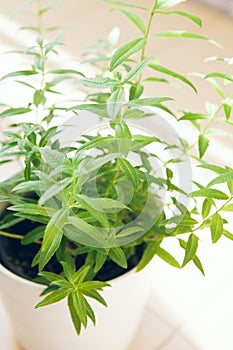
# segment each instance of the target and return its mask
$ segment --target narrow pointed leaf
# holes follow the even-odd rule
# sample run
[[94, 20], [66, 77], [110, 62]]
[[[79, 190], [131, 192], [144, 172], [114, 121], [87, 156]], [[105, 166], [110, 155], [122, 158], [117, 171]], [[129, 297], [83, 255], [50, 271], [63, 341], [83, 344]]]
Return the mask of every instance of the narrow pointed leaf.
[[216, 243], [219, 239], [223, 233], [223, 220], [219, 214], [217, 213], [215, 213], [212, 217], [211, 221], [210, 226], [212, 241], [214, 243]]
[[157, 255], [166, 262], [172, 266], [177, 267], [175, 268], [180, 268], [180, 264], [177, 261], [172, 255], [162, 248], [160, 247], [158, 247], [157, 251]]
[[76, 70], [70, 69], [56, 69], [48, 71], [48, 73], [61, 75], [62, 74], [72, 74], [79, 75], [83, 77], [85, 77], [85, 75], [81, 72]]
[[192, 234], [189, 237], [185, 250], [185, 255], [182, 266], [184, 267], [186, 265], [195, 257], [197, 249], [198, 249], [198, 237], [196, 235]]
[[229, 181], [232, 181], [233, 179], [233, 170], [231, 171], [227, 171], [227, 172], [220, 175], [211, 181], [210, 182], [208, 185], [208, 187], [210, 187], [217, 184], [225, 183]]
[[125, 83], [129, 81], [131, 81], [138, 77], [138, 76], [143, 70], [147, 65], [148, 67], [149, 61], [150, 63], [152, 59], [153, 58], [150, 57], [146, 58], [141, 62], [134, 67], [129, 71], [127, 76], [126, 76], [124, 81]]
[[17, 108], [10, 108], [0, 113], [0, 118], [4, 118], [6, 117], [24, 114], [31, 112], [31, 110], [32, 109], [23, 107], [19, 107]]
[[171, 70], [162, 66], [158, 65], [154, 63], [150, 63], [149, 66], [151, 68], [159, 72], [170, 76], [183, 82], [189, 86], [196, 92], [197, 92], [197, 90], [195, 86], [194, 86], [192, 82], [182, 75]]
[[0, 80], [4, 80], [8, 78], [19, 76], [28, 76], [37, 74], [39, 73], [33, 70], [21, 70], [23, 71], [18, 71], [12, 72], [3, 76]]
[[224, 200], [228, 199], [228, 196], [223, 192], [215, 189], [211, 189], [207, 188], [208, 189], [203, 189], [195, 191], [191, 193], [192, 197], [202, 197], [211, 198], [215, 199]]
[[78, 335], [80, 334], [81, 330], [81, 322], [79, 318], [77, 312], [76, 314], [75, 305], [73, 300], [73, 296], [71, 293], [68, 297], [68, 306], [73, 323], [76, 331]]
[[172, 14], [183, 16], [181, 17], [185, 17], [189, 19], [201, 27], [202, 25], [202, 20], [198, 17], [192, 14], [186, 12], [180, 11], [165, 11], [167, 12], [160, 11], [156, 11], [157, 14], [170, 15], [174, 15]]
[[111, 260], [112, 260], [120, 266], [126, 269], [128, 265], [127, 261], [126, 256], [122, 248], [118, 247], [114, 247], [116, 248], [112, 248], [109, 252], [109, 256]]
[[120, 11], [128, 17], [131, 21], [132, 22], [138, 27], [140, 31], [144, 34], [146, 33], [146, 25], [142, 18], [138, 15], [135, 13], [134, 12], [122, 9]]
[[120, 89], [116, 89], [111, 95], [108, 101], [107, 106], [107, 110], [109, 115], [113, 121], [115, 121], [117, 116], [119, 113], [123, 104], [125, 99], [125, 95], [124, 88], [118, 88]]
[[156, 106], [160, 105], [160, 103], [167, 101], [172, 101], [173, 99], [169, 97], [156, 97], [154, 98], [147, 98], [137, 99], [129, 101], [129, 105], [146, 106]]
[[81, 82], [84, 86], [92, 88], [104, 89], [116, 86], [117, 85], [119, 85], [119, 83], [117, 80], [109, 79], [111, 78], [100, 77], [97, 77], [93, 78], [85, 78], [80, 80], [80, 84]]
[[211, 201], [210, 200], [206, 198], [203, 203], [202, 208], [202, 216], [204, 219], [209, 215], [212, 205]]
[[136, 170], [127, 160], [122, 158], [118, 158], [118, 163], [121, 169], [126, 176], [131, 182], [134, 188], [137, 189], [139, 185], [139, 179], [138, 174]]
[[55, 253], [59, 247], [63, 236], [63, 228], [64, 226], [67, 222], [69, 211], [69, 209], [59, 209], [53, 216], [47, 226], [45, 230], [42, 246], [41, 251], [39, 266], [39, 268], [41, 271]]
[[122, 63], [126, 61], [131, 56], [139, 51], [144, 48], [147, 42], [147, 40], [143, 38], [139, 38], [131, 41], [124, 45], [116, 51], [112, 58], [110, 65], [110, 71], [112, 71], [116, 68]]
[[72, 289], [60, 289], [53, 292], [52, 292], [48, 295], [40, 302], [35, 306], [35, 308], [39, 308], [45, 306], [56, 303], [67, 297], [70, 294], [71, 290]]
[[199, 135], [198, 140], [198, 144], [199, 154], [200, 158], [202, 158], [206, 151], [209, 145], [209, 139], [205, 136], [203, 135]]
[[174, 31], [169, 31], [157, 33], [152, 36], [159, 37], [177, 38], [198, 39], [199, 40], [204, 40], [209, 42], [217, 46], [219, 46], [219, 45], [216, 41], [212, 40], [207, 37], [194, 33], [192, 33], [180, 30], [172, 30]]
[[156, 255], [159, 244], [158, 242], [149, 242], [146, 247], [146, 249], [145, 249], [142, 257], [138, 265], [137, 266], [137, 271], [141, 271], [153, 258]]

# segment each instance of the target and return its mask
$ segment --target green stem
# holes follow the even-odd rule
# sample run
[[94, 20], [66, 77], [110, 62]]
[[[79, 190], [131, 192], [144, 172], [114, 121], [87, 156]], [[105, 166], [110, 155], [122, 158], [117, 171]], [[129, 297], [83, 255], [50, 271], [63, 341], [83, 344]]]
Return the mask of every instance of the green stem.
[[[212, 213], [211, 215], [208, 215], [210, 216], [206, 218], [199, 226], [192, 230], [192, 232], [196, 231], [202, 228], [205, 223], [209, 221], [207, 220], [210, 220], [213, 215]], [[214, 214], [215, 214], [219, 213], [222, 209], [230, 203], [233, 198], [233, 196], [231, 196], [221, 207], [214, 212]]]
[[2, 231], [0, 231], [0, 235], [3, 236], [10, 238], [16, 239], [20, 239], [20, 240], [24, 238], [24, 236], [18, 234], [14, 234]]
[[[152, 9], [149, 20], [147, 27], [147, 29], [144, 37], [147, 41], [148, 40], [152, 24], [156, 9], [158, 0], [154, 0], [153, 8]], [[145, 58], [145, 56], [147, 45], [147, 44], [143, 47], [140, 60], [141, 63]], [[138, 85], [139, 85], [142, 79], [142, 75], [141, 73], [138, 79], [137, 84]]]
[[38, 0], [37, 13], [38, 30], [39, 35], [43, 34], [42, 33], [42, 15], [41, 17], [42, 4], [41, 0]]

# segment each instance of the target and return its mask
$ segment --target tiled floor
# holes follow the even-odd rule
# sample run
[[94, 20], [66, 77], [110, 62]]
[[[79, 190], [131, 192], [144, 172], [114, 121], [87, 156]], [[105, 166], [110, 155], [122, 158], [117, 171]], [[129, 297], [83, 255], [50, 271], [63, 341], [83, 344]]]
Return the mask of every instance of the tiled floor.
[[[200, 257], [204, 264], [207, 275], [205, 279], [191, 265], [181, 271], [173, 269], [156, 259], [155, 266], [153, 290], [144, 313], [141, 325], [129, 350], [233, 350], [232, 328], [233, 322], [233, 304], [232, 300], [233, 288], [233, 244], [229, 241], [222, 239], [217, 246], [211, 246], [204, 236], [200, 248]], [[191, 42], [183, 43], [179, 41], [159, 40], [156, 45], [150, 47], [150, 51], [159, 51], [159, 59], [164, 66], [169, 65], [176, 70], [184, 73], [195, 70], [207, 71], [214, 70], [216, 65], [203, 64], [203, 59], [208, 56], [217, 55], [233, 56], [233, 19], [225, 12], [220, 12], [200, 2], [190, 0], [180, 5], [179, 10], [187, 10], [201, 16], [203, 20], [203, 34], [213, 38], [222, 44], [224, 50], [211, 46]], [[65, 61], [72, 58], [72, 64], [77, 64], [76, 56], [82, 46], [92, 43], [98, 38], [104, 37], [116, 23], [121, 26], [124, 40], [128, 40], [133, 34], [133, 28], [118, 14], [106, 14], [107, 6], [99, 6], [100, 0], [61, 0], [61, 7], [52, 18], [52, 23], [63, 25], [66, 30], [65, 38], [67, 43], [66, 49], [69, 54], [65, 54], [58, 59]], [[199, 111], [203, 109], [204, 101], [208, 99], [214, 101], [216, 95], [209, 93], [205, 84], [201, 84], [196, 78], [200, 91], [200, 96], [196, 96], [190, 91], [186, 91], [181, 87], [178, 91], [171, 87], [166, 93], [171, 93], [177, 100], [177, 106], [184, 103], [186, 108], [193, 108]], [[26, 35], [22, 41], [12, 22], [10, 26], [3, 16], [0, 20], [0, 45], [2, 51], [16, 44], [23, 46], [29, 42], [31, 37]], [[13, 340], [9, 323], [0, 302], [0, 350], [18, 350]], [[155, 23], [154, 30], [163, 30], [169, 21], [170, 28], [181, 27], [192, 32], [195, 28], [191, 23], [184, 21], [185, 25], [181, 26], [179, 18], [166, 16]], [[17, 58], [6, 60], [5, 55], [0, 55], [0, 75], [11, 66], [16, 64]], [[213, 150], [213, 155], [221, 154], [221, 158], [232, 159], [232, 152], [226, 151], [222, 142]], [[4, 13], [20, 4], [22, 0], [11, 0], [0, 4], [0, 11]], [[152, 86], [148, 85], [146, 92], [149, 96]], [[172, 240], [168, 245], [168, 249], [174, 249]], [[23, 16], [19, 19], [28, 21], [29, 16]], [[5, 96], [12, 100], [13, 93]], [[145, 0], [138, 0], [138, 4], [144, 4]], [[95, 23], [95, 30], [91, 30], [93, 23]], [[4, 127], [1, 120], [0, 129]], [[166, 91], [161, 89], [161, 95]], [[20, 96], [23, 102], [24, 95]], [[1, 89], [1, 94], [6, 90]], [[226, 143], [231, 139], [225, 139]]]

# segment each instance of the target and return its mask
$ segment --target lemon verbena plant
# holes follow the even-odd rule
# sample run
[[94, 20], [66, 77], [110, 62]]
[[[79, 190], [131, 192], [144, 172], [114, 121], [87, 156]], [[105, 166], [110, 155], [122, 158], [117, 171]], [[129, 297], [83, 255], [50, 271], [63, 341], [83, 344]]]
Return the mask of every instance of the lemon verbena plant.
[[[156, 256], [178, 269], [193, 262], [204, 275], [203, 267], [197, 255], [198, 245], [202, 229], [209, 229], [214, 244], [223, 234], [232, 240], [224, 213], [233, 210], [233, 169], [228, 165], [210, 164], [205, 159], [211, 138], [211, 126], [219, 120], [231, 127], [232, 95], [227, 97], [216, 79], [224, 79], [232, 85], [232, 76], [216, 72], [203, 76], [216, 89], [221, 99], [218, 105], [209, 103], [206, 113], [185, 111], [177, 112], [172, 109], [173, 97], [156, 95], [144, 96], [144, 86], [147, 81], [154, 83], [159, 94], [158, 85], [178, 81], [196, 93], [197, 89], [190, 79], [160, 64], [158, 58], [147, 55], [148, 43], [159, 37], [168, 37], [213, 41], [199, 34], [176, 30], [153, 33], [151, 28], [155, 17], [176, 15], [201, 27], [201, 19], [194, 15], [175, 9], [180, 0], [161, 0], [149, 1], [150, 7], [125, 2], [108, 0], [103, 1], [122, 13], [135, 27], [136, 37], [116, 49], [118, 29], [114, 29], [106, 40], [102, 40], [85, 54], [85, 64], [94, 65], [96, 76], [89, 77], [82, 74], [82, 69], [61, 68], [51, 69], [50, 58], [58, 53], [61, 42], [59, 35], [52, 41], [46, 41], [47, 30], [42, 28], [42, 18], [52, 8], [45, 0], [34, 0], [26, 4], [36, 6], [38, 24], [26, 28], [37, 34], [34, 45], [18, 52], [25, 58], [25, 69], [9, 72], [1, 78], [1, 83], [21, 84], [30, 91], [28, 103], [24, 105], [5, 106], [3, 101], [1, 119], [15, 117], [14, 122], [3, 132], [0, 153], [2, 167], [13, 161], [21, 164], [22, 170], [0, 185], [1, 201], [7, 208], [2, 215], [0, 224], [1, 246], [7, 247], [8, 257], [1, 262], [7, 265], [7, 259], [19, 266], [15, 270], [29, 278], [46, 285], [42, 301], [35, 307], [40, 307], [54, 303], [66, 298], [75, 329], [79, 335], [82, 325], [86, 328], [89, 317], [95, 324], [95, 315], [90, 302], [91, 297], [106, 306], [105, 301], [100, 292], [110, 285], [108, 281], [134, 267], [139, 272]], [[66, 102], [62, 84], [68, 79], [78, 83], [85, 96], [83, 100]], [[181, 263], [163, 247], [163, 240], [176, 238], [184, 254]], [[173, 126], [188, 121], [196, 129], [195, 143], [180, 135]], [[208, 183], [192, 178], [192, 165], [214, 173]], [[70, 127], [71, 121], [75, 121], [75, 132], [66, 144], [62, 135]], [[57, 122], [58, 116], [62, 116], [64, 124]], [[91, 132], [88, 120], [94, 121]], [[232, 59], [218, 59], [232, 63]], [[174, 122], [170, 127], [169, 118]], [[197, 187], [193, 191], [192, 184]]]

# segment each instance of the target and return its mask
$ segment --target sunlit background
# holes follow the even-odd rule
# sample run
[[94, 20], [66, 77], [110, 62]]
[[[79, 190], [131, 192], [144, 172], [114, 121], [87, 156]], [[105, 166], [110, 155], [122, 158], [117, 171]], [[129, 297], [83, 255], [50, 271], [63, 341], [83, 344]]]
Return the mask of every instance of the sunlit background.
[[[203, 237], [200, 247], [200, 257], [204, 265], [206, 273], [206, 279], [191, 265], [180, 271], [174, 269], [155, 258], [154, 265], [153, 289], [139, 329], [130, 350], [233, 350], [232, 328], [233, 312], [233, 304], [232, 300], [233, 290], [233, 243], [222, 238], [217, 246], [211, 246], [207, 237]], [[156, 56], [161, 64], [183, 74], [188, 74], [198, 72], [208, 73], [219, 69], [219, 63], [213, 62], [203, 62], [207, 57], [216, 56], [233, 56], [233, 0], [213, 0], [199, 1], [189, 0], [177, 6], [177, 10], [189, 12], [201, 17], [203, 21], [203, 27], [199, 28], [193, 23], [178, 16], [159, 16], [154, 22], [152, 32], [176, 29], [199, 33], [215, 40], [222, 46], [221, 48], [204, 41], [186, 40], [162, 38], [154, 38], [151, 43], [148, 52]], [[87, 46], [92, 44], [101, 38], [105, 38], [113, 27], [119, 26], [121, 30], [120, 43], [124, 42], [140, 34], [135, 32], [135, 27], [129, 23], [125, 17], [117, 11], [109, 12], [109, 5], [99, 0], [60, 0], [59, 6], [47, 15], [46, 25], [60, 27], [63, 34], [63, 40], [66, 44], [62, 49], [62, 54], [51, 63], [55, 66], [68, 63], [74, 67], [78, 65]], [[14, 0], [6, 1], [0, 0], [0, 75], [5, 74], [16, 66], [21, 64], [20, 57], [7, 55], [3, 52], [18, 48], [23, 48], [31, 45], [34, 34], [18, 30], [19, 26], [33, 23], [33, 15], [30, 9], [14, 17], [14, 10], [20, 6], [23, 0]], [[190, 75], [190, 79], [196, 84], [199, 90], [198, 95], [184, 86], [179, 87], [166, 85], [157, 87], [149, 82], [144, 95], [174, 96], [177, 109], [190, 110], [201, 113], [205, 108], [205, 101], [214, 102], [217, 97], [207, 84], [197, 77]], [[209, 154], [209, 159], [213, 159], [220, 164], [232, 158], [233, 149], [232, 134], [216, 141]], [[9, 323], [0, 304], [0, 349], [5, 350], [16, 350], [12, 337]], [[10, 102], [18, 99], [25, 100], [24, 91], [20, 94], [11, 90], [7, 90], [7, 84], [0, 87], [1, 98]], [[149, 5], [150, 0], [133, 0], [140, 5]], [[67, 84], [66, 91], [72, 95], [77, 93]], [[4, 174], [0, 174], [1, 179], [13, 170], [5, 168]], [[175, 249], [172, 239], [166, 247]], [[0, 132], [6, 126], [0, 121]], [[13, 19], [8, 19], [11, 14]]]

